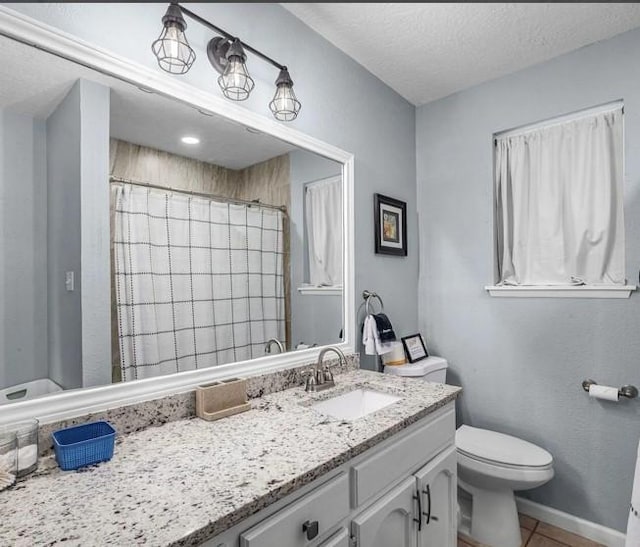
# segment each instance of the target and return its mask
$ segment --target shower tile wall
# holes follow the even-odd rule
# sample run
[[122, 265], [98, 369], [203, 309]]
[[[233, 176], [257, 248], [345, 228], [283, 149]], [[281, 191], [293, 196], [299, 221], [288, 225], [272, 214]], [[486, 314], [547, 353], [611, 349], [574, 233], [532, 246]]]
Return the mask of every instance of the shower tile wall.
[[110, 140], [110, 174], [117, 177], [185, 190], [216, 194], [236, 199], [251, 200], [259, 199], [263, 203], [290, 206], [289, 155], [283, 155], [240, 170], [235, 170], [115, 139]]

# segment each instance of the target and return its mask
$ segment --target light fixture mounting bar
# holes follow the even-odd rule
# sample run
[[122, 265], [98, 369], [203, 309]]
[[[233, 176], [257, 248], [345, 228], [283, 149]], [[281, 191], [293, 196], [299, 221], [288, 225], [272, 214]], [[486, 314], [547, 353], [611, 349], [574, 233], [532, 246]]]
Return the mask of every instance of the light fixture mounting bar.
[[[181, 5], [177, 3], [176, 4], [180, 9], [182, 13], [195, 21], [212, 30], [218, 34], [231, 41], [237, 38], [201, 17]], [[242, 41], [241, 41], [243, 48], [271, 64], [280, 70], [286, 69], [285, 65], [282, 65], [263, 53]]]

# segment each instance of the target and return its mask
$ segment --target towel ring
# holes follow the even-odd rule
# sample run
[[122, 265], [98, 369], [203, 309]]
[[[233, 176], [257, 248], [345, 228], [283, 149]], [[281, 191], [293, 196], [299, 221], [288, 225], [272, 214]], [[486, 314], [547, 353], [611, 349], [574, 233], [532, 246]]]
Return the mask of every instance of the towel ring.
[[380, 305], [382, 311], [384, 311], [384, 305], [383, 301], [380, 296], [376, 293], [368, 290], [363, 290], [362, 296], [365, 301], [365, 306], [366, 314], [369, 315], [371, 314], [370, 306], [370, 302], [372, 298], [377, 299]]

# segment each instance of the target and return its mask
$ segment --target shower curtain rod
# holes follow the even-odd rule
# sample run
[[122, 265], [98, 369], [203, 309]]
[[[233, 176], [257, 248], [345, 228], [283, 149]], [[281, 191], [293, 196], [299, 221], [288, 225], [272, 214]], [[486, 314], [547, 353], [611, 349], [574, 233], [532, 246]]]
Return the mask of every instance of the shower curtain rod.
[[288, 214], [286, 206], [280, 206], [262, 203], [258, 201], [243, 200], [215, 194], [181, 189], [165, 186], [129, 179], [125, 179], [120, 177], [110, 176], [109, 183], [119, 183], [173, 192], [208, 198], [220, 201], [244, 205], [255, 206], [278, 210], [282, 212], [286, 215]]

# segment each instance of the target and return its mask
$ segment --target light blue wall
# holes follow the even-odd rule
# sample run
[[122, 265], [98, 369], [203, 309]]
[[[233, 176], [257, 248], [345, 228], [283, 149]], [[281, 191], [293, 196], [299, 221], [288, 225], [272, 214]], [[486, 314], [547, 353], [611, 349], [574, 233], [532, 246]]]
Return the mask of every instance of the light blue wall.
[[[110, 265], [109, 258], [109, 193], [108, 182], [109, 126], [109, 89], [99, 84], [79, 79], [47, 120], [48, 233], [49, 357], [49, 371], [51, 379], [66, 389], [111, 383]], [[71, 292], [66, 290], [65, 281], [66, 272], [75, 272], [75, 289]]]
[[608, 385], [640, 384], [640, 295], [634, 295], [628, 300], [540, 299], [491, 299], [482, 288], [493, 281], [492, 133], [622, 98], [625, 102], [625, 208], [627, 276], [630, 283], [637, 283], [640, 258], [640, 70], [640, 31], [634, 31], [497, 80], [467, 90], [417, 109], [417, 172], [421, 254], [420, 325], [433, 352], [445, 356], [451, 364], [451, 378], [465, 388], [459, 407], [464, 423], [511, 433], [546, 447], [554, 456], [556, 476], [549, 484], [525, 495], [536, 501], [621, 531], [625, 529], [640, 428], [640, 405], [635, 401], [614, 404], [590, 400], [579, 385], [587, 377]]
[[48, 376], [47, 337], [46, 206], [47, 195], [45, 150], [46, 146], [44, 122], [9, 110], [0, 110], [0, 235], [0, 389]]
[[[415, 200], [415, 108], [358, 64], [318, 35], [277, 4], [243, 3], [192, 4], [193, 10], [289, 66], [304, 110], [291, 126], [355, 154], [356, 300], [349, 305], [360, 305], [359, 294], [366, 288], [379, 291], [387, 304], [387, 310], [399, 334], [417, 330], [417, 305], [416, 292], [418, 269]], [[167, 4], [44, 4], [26, 3], [6, 5], [114, 52], [160, 71], [150, 50], [150, 44], [161, 32], [160, 20]], [[384, 193], [408, 202], [409, 257], [404, 258], [375, 256], [372, 213], [374, 192]], [[215, 81], [216, 75], [206, 60], [205, 46], [212, 33], [189, 21], [188, 37], [198, 56], [192, 70], [184, 77], [167, 75], [219, 94]], [[277, 75], [273, 67], [250, 57], [250, 71], [257, 83], [251, 97], [243, 106], [269, 116], [268, 103], [274, 92], [273, 83]]]
[[[48, 235], [48, 280], [49, 372], [50, 378], [65, 389], [82, 387], [82, 374], [81, 261], [81, 179], [80, 86], [77, 82], [47, 120]], [[75, 290], [69, 293], [65, 287], [65, 272], [75, 272]]]
[[108, 175], [109, 171], [110, 89], [102, 85], [80, 79], [81, 93], [81, 203], [82, 323], [82, 350], [83, 366], [82, 387], [110, 384], [112, 380], [111, 361], [111, 309], [110, 238], [109, 195]]
[[308, 244], [306, 238], [306, 224], [304, 210], [304, 187], [308, 183], [341, 174], [341, 164], [303, 150], [297, 150], [290, 153], [290, 176], [291, 198], [290, 215], [291, 291], [292, 339], [293, 347], [300, 343], [323, 345], [340, 341], [339, 334], [343, 327], [342, 296], [312, 295], [301, 295], [296, 289], [309, 281], [308, 255]]

